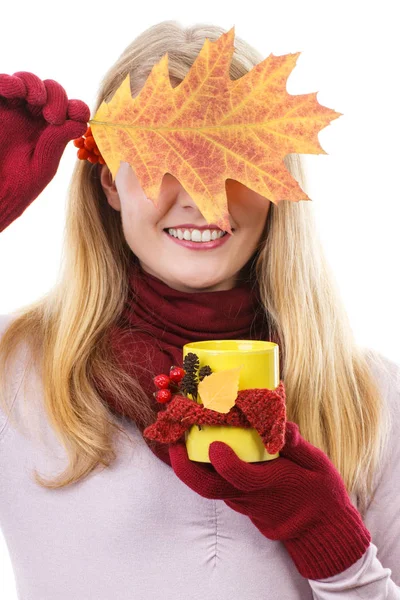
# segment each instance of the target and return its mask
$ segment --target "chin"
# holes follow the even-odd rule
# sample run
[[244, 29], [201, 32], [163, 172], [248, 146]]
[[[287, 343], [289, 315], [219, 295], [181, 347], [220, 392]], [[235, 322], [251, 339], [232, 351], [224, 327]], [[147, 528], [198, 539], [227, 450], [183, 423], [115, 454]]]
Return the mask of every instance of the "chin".
[[202, 276], [198, 271], [193, 275], [193, 269], [192, 269], [186, 278], [181, 272], [179, 278], [174, 278], [174, 281], [171, 280], [170, 286], [176, 289], [181, 289], [182, 291], [193, 292], [200, 292], [215, 291], [231, 289], [234, 286], [230, 284], [231, 278], [227, 277], [224, 277], [216, 279], [209, 276], [209, 271]]

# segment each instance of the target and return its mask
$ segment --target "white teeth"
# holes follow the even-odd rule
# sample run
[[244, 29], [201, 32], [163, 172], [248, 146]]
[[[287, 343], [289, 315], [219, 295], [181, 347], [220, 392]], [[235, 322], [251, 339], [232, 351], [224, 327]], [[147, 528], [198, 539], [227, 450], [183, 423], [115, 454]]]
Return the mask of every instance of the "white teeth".
[[173, 236], [181, 240], [184, 239], [189, 241], [202, 242], [207, 242], [222, 237], [226, 232], [215, 230], [204, 230], [202, 231], [195, 229], [191, 232], [189, 230], [173, 229], [168, 229], [168, 233]]

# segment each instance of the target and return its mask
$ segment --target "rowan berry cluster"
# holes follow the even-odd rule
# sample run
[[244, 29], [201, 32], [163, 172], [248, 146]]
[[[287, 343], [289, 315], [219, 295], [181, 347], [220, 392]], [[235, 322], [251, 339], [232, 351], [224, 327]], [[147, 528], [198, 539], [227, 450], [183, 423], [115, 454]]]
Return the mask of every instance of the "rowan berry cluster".
[[77, 155], [79, 159], [83, 160], [87, 160], [94, 164], [98, 163], [101, 164], [105, 164], [104, 158], [103, 159], [92, 134], [91, 127], [88, 127], [84, 135], [77, 139], [73, 140], [75, 147], [79, 148]]

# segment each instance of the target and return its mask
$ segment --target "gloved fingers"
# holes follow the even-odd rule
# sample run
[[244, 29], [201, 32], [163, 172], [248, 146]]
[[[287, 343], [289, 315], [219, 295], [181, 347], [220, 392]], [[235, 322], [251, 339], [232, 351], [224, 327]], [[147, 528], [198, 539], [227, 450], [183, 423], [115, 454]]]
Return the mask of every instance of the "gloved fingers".
[[71, 99], [68, 103], [67, 119], [78, 121], [84, 122], [86, 125], [90, 119], [90, 109], [86, 103], [78, 99]]
[[90, 110], [86, 103], [78, 99], [69, 100], [65, 90], [59, 83], [51, 79], [43, 80], [47, 90], [47, 101], [46, 105], [43, 109], [43, 116], [50, 124], [57, 125], [63, 125], [67, 119], [79, 121], [84, 123], [86, 127], [83, 132], [84, 134], [88, 126], [87, 123], [90, 118]]
[[[10, 100], [15, 99], [25, 100], [27, 93], [27, 86], [23, 78], [17, 76], [17, 74], [12, 75], [0, 73], [0, 96], [1, 96]], [[38, 83], [37, 86], [39, 92], [43, 93], [44, 86], [42, 84], [42, 89]], [[32, 74], [36, 81], [38, 78]], [[33, 84], [36, 85], [36, 82]]]
[[15, 105], [19, 105], [24, 102], [33, 115], [37, 116], [42, 113], [44, 118], [51, 124], [63, 124], [67, 119], [81, 121], [87, 123], [90, 118], [90, 110], [86, 103], [77, 99], [68, 100], [67, 94], [62, 86], [56, 81], [49, 79], [42, 81], [39, 77], [32, 73], [27, 71], [20, 71], [11, 75], [0, 73], [0, 97], [6, 98], [9, 102], [10, 106]]
[[273, 486], [275, 487], [278, 481], [285, 477], [285, 473], [295, 476], [301, 475], [299, 467], [288, 461], [279, 457], [270, 461], [265, 461], [258, 463], [249, 463], [240, 459], [231, 447], [223, 442], [216, 441], [210, 444], [209, 455], [211, 461], [216, 471], [233, 486], [242, 491], [248, 492], [255, 491]]
[[226, 500], [224, 501], [227, 506], [233, 510], [250, 518], [251, 518], [251, 504], [249, 503], [249, 499], [245, 497], [232, 500]]
[[186, 485], [202, 496], [209, 499], [218, 499], [235, 498], [240, 494], [238, 490], [223, 479], [213, 468], [211, 464], [203, 463], [199, 463], [195, 461], [191, 461], [188, 456], [186, 446], [183, 442], [172, 444], [169, 445], [169, 454], [174, 472]]
[[47, 93], [44, 84], [40, 78], [31, 72], [21, 71], [13, 74], [14, 75], [2, 74], [0, 76], [0, 95], [1, 95], [7, 98], [17, 98], [24, 99], [29, 105], [36, 106], [43, 106], [46, 101]]
[[67, 121], [62, 125], [50, 125], [44, 129], [37, 143], [34, 151], [32, 167], [39, 174], [43, 164], [54, 165], [54, 175], [57, 169], [58, 165], [67, 143], [71, 140], [80, 137], [85, 133], [87, 126], [85, 123], [77, 121]]
[[43, 82], [33, 73], [21, 71], [12, 75], [4, 74], [0, 74], [0, 99], [3, 103], [6, 102], [7, 106], [11, 108], [17, 108], [22, 107], [36, 117], [40, 114], [47, 97], [47, 93]]
[[47, 91], [47, 100], [45, 105], [42, 110], [43, 116], [47, 122], [53, 125], [61, 125], [66, 121], [68, 108], [68, 98], [65, 89], [57, 82], [51, 79], [48, 79], [43, 81]]
[[296, 463], [302, 467], [311, 470], [323, 470], [327, 467], [332, 467], [333, 465], [329, 458], [324, 452], [307, 441], [301, 436], [298, 425], [288, 421], [286, 424], [285, 444], [280, 451], [280, 455], [289, 459]]

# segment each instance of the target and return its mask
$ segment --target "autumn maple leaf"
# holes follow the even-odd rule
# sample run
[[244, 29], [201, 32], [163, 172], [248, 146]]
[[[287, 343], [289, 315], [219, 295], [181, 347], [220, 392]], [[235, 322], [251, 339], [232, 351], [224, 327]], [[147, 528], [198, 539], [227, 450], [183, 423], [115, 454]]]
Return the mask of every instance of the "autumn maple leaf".
[[89, 124], [96, 143], [115, 180], [121, 161], [129, 163], [146, 195], [156, 207], [164, 174], [169, 173], [178, 180], [196, 204], [208, 223], [215, 223], [223, 230], [231, 234], [225, 184], [228, 178], [235, 180], [274, 203], [284, 200], [310, 200], [286, 168], [282, 158], [290, 153], [327, 154], [320, 145], [317, 136], [319, 131], [342, 114], [319, 104], [315, 94], [291, 95], [287, 93], [286, 82], [301, 52], [279, 56], [270, 55], [239, 79], [232, 81], [228, 75], [234, 48], [234, 26], [229, 31], [212, 43], [207, 37], [202, 48], [183, 81], [177, 87], [172, 88], [168, 70], [168, 52], [154, 66], [139, 94], [132, 99], [129, 74], [124, 80], [109, 103], [103, 102]]

